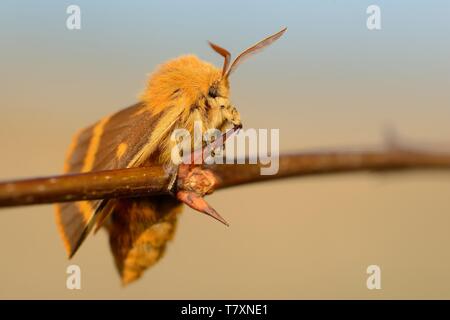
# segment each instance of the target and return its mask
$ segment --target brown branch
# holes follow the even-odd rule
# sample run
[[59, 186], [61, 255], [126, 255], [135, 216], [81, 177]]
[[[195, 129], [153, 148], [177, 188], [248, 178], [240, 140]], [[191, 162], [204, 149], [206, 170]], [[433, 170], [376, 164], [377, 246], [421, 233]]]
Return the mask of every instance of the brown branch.
[[339, 173], [347, 173], [359, 171], [388, 171], [428, 169], [441, 170], [450, 169], [450, 154], [441, 153], [415, 152], [392, 150], [384, 151], [348, 152], [324, 152], [293, 154], [280, 156], [279, 163], [279, 172], [275, 175], [260, 175], [260, 165], [215, 165], [209, 167], [219, 179], [217, 189], [257, 182], [291, 177]]
[[[198, 174], [195, 181], [195, 175], [180, 174], [176, 175], [156, 166], [150, 167], [132, 168], [39, 178], [14, 181], [0, 183], [0, 207], [96, 199], [127, 197], [136, 197], [165, 194], [170, 194], [188, 189], [195, 190], [195, 186], [198, 181]], [[396, 170], [405, 169], [450, 169], [450, 154], [395, 149], [390, 150], [353, 152], [322, 152], [281, 155], [279, 161], [279, 172], [275, 175], [260, 175], [261, 164], [239, 164], [211, 165], [202, 167], [211, 172], [215, 182], [204, 190], [197, 187], [197, 192], [203, 195], [218, 189], [250, 183], [297, 176], [364, 171]], [[193, 189], [188, 187], [194, 185]]]
[[72, 201], [123, 197], [153, 195], [162, 194], [167, 192], [170, 180], [169, 173], [165, 171], [162, 167], [148, 167], [144, 168], [135, 168], [103, 171], [38, 178], [6, 182], [0, 183], [0, 207]]

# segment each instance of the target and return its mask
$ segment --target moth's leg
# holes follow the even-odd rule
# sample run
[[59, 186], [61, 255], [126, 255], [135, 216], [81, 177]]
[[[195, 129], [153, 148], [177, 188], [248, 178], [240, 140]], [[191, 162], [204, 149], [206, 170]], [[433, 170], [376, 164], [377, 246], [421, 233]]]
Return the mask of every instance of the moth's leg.
[[189, 163], [193, 167], [199, 164], [203, 164], [205, 159], [206, 155], [210, 154], [211, 150], [213, 150], [225, 144], [226, 140], [239, 131], [242, 127], [241, 124], [230, 129], [225, 132], [217, 139], [212, 142], [204, 148], [203, 147], [195, 150], [191, 153], [183, 157], [183, 163]]
[[175, 191], [177, 187], [176, 185], [178, 177], [179, 177], [180, 167], [183, 164], [179, 165], [171, 164], [166, 166], [165, 165], [165, 169], [168, 173], [170, 178], [169, 181], [168, 188], [167, 186], [168, 191], [174, 195], [176, 191]]
[[221, 217], [219, 213], [206, 202], [203, 197], [193, 192], [183, 191], [179, 191], [177, 194], [177, 199], [188, 205], [190, 207], [199, 212], [205, 213], [206, 214], [221, 222], [227, 226], [230, 226], [225, 219]]
[[204, 196], [213, 192], [218, 182], [216, 176], [209, 170], [198, 167], [191, 168], [189, 165], [181, 164], [178, 173], [176, 198], [195, 210], [206, 214], [228, 226], [229, 225], [224, 218], [220, 216], [220, 214], [205, 201]]
[[220, 138], [209, 144], [206, 150], [201, 149], [197, 150], [190, 154], [187, 163], [186, 161], [178, 166], [177, 177], [177, 188], [176, 195], [177, 199], [188, 205], [190, 207], [198, 211], [206, 214], [228, 226], [228, 223], [204, 200], [203, 196], [212, 192], [213, 192], [218, 181], [215, 175], [209, 170], [196, 166], [196, 163], [203, 163], [203, 160], [206, 154], [220, 146], [224, 145], [225, 141], [240, 129], [240, 125], [223, 133]]

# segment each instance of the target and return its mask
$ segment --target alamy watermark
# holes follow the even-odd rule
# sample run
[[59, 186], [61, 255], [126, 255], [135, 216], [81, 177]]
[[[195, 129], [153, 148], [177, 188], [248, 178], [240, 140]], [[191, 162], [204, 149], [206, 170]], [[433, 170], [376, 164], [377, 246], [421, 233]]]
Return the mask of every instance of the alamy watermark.
[[67, 7], [66, 12], [69, 15], [66, 20], [66, 26], [68, 30], [80, 30], [81, 28], [81, 10], [79, 6], [77, 5], [71, 5]]
[[377, 290], [381, 289], [381, 268], [377, 265], [369, 265], [366, 270], [367, 274], [369, 274], [369, 276], [366, 281], [366, 285], [369, 290], [372, 290], [377, 289]]
[[80, 290], [81, 288], [81, 268], [77, 265], [69, 265], [66, 270], [66, 272], [68, 276], [66, 280], [66, 288], [70, 290]]
[[208, 151], [205, 157], [195, 158], [194, 164], [199, 164], [203, 163], [208, 164], [256, 164], [258, 163], [262, 165], [260, 171], [261, 175], [272, 175], [277, 174], [279, 167], [279, 129], [256, 129], [250, 128], [245, 130], [241, 130], [236, 134], [226, 139], [224, 143], [214, 147], [214, 142], [222, 136], [223, 132], [217, 129], [211, 129], [203, 130], [201, 120], [194, 123], [193, 137], [187, 129], [182, 128], [174, 130], [170, 138], [175, 144], [171, 151], [171, 159], [173, 163], [177, 165], [182, 163], [189, 164], [192, 162], [190, 155], [197, 150], [201, 148]]
[[366, 25], [368, 30], [381, 30], [381, 10], [379, 6], [377, 5], [371, 5], [367, 7], [366, 12], [369, 16], [367, 18]]

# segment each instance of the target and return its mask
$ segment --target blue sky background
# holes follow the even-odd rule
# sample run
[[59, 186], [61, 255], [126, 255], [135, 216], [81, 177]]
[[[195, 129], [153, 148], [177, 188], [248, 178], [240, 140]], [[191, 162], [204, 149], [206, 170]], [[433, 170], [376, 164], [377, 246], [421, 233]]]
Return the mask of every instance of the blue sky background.
[[[148, 75], [160, 62], [189, 52], [220, 66], [223, 60], [206, 45], [208, 39], [230, 50], [234, 56], [258, 40], [287, 26], [287, 34], [272, 46], [241, 65], [231, 78], [232, 100], [240, 111], [245, 127], [280, 129], [281, 151], [379, 144], [383, 142], [383, 130], [390, 125], [409, 141], [435, 141], [450, 148], [450, 1], [330, 1], [48, 1], [1, 0], [0, 5], [0, 138], [1, 144], [0, 179], [55, 174], [62, 170], [64, 155], [74, 132], [106, 115], [132, 104], [144, 87]], [[450, 259], [448, 227], [450, 223], [449, 180], [448, 174], [418, 174], [392, 176], [354, 175], [291, 180], [231, 189], [213, 195], [208, 199], [233, 226], [226, 229], [188, 210], [182, 215], [179, 230], [164, 259], [137, 284], [126, 290], [120, 288], [104, 232], [88, 239], [73, 262], [83, 267], [83, 292], [65, 290], [65, 269], [68, 265], [53, 219], [53, 210], [49, 205], [4, 210], [1, 217], [0, 251], [4, 257], [0, 269], [0, 297], [39, 298], [377, 298], [448, 298]], [[366, 266], [380, 264], [385, 275], [381, 293], [365, 289]], [[81, 6], [82, 30], [73, 32], [66, 29], [66, 9], [71, 3]], [[366, 8], [372, 4], [380, 5], [382, 31], [369, 31], [366, 27]]]

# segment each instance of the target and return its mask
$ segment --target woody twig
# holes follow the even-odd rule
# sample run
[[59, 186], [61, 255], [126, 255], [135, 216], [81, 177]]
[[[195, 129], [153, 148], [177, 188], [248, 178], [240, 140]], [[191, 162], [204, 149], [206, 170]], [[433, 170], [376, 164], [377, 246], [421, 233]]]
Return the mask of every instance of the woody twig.
[[203, 165], [201, 171], [208, 173], [199, 179], [199, 167], [193, 167], [189, 174], [177, 175], [174, 183], [172, 173], [159, 166], [122, 169], [21, 180], [0, 183], [0, 207], [4, 207], [95, 199], [150, 196], [165, 194], [175, 194], [175, 192], [186, 190], [190, 191], [194, 190], [202, 196], [216, 190], [246, 184], [298, 176], [311, 176], [336, 173], [345, 173], [363, 171], [376, 172], [420, 169], [441, 170], [450, 170], [450, 153], [391, 148], [386, 150], [374, 150], [319, 152], [284, 154], [280, 156], [278, 173], [274, 175], [261, 175], [260, 170], [263, 165], [259, 163], [253, 164], [227, 164]]

